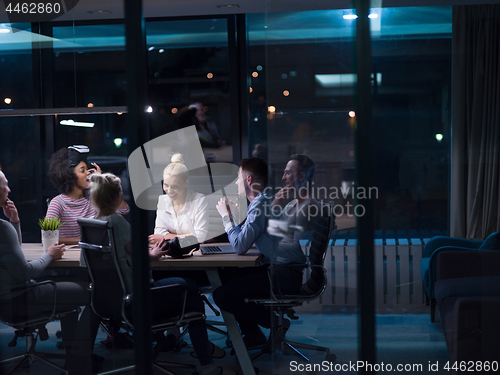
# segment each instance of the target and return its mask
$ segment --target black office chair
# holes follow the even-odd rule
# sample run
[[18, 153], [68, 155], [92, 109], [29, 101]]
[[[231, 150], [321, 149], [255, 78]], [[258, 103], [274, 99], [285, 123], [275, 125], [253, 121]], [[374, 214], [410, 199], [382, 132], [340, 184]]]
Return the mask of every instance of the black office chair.
[[[127, 288], [115, 247], [114, 236], [112, 225], [105, 221], [81, 218], [77, 220], [81, 230], [81, 239], [80, 244], [91, 278], [91, 301], [92, 307], [97, 315], [104, 319], [112, 319], [119, 323], [121, 327], [130, 332], [134, 330], [133, 320], [130, 315], [132, 294]], [[179, 315], [173, 316], [168, 316], [153, 320], [151, 328], [153, 332], [162, 332], [172, 328], [183, 326], [194, 320], [205, 319], [204, 314], [199, 312], [185, 312], [185, 303], [187, 292], [182, 284], [175, 284], [166, 286], [152, 288], [152, 290], [167, 288], [180, 288], [184, 290], [184, 302]], [[196, 369], [195, 365], [166, 362], [161, 362], [156, 359], [159, 352], [155, 351], [153, 368], [167, 374], [176, 374], [159, 365], [170, 365], [180, 367]], [[131, 370], [136, 366], [129, 366], [109, 372], [110, 373]]]
[[[59, 359], [65, 359], [65, 355], [59, 354], [36, 352], [35, 346], [38, 339], [43, 341], [48, 339], [48, 334], [45, 325], [52, 321], [58, 320], [66, 315], [80, 312], [80, 308], [76, 308], [63, 311], [58, 311], [56, 298], [57, 284], [53, 281], [44, 281], [34, 284], [28, 284], [0, 293], [0, 321], [5, 324], [15, 328], [15, 335], [12, 341], [7, 345], [10, 347], [16, 347], [18, 337], [26, 337], [26, 352], [22, 355], [0, 361], [2, 365], [9, 362], [20, 361], [9, 374], [14, 374], [22, 368], [26, 363], [40, 362], [61, 372], [67, 374], [67, 371], [60, 366], [46, 358]], [[34, 288], [45, 284], [52, 284], [54, 287], [54, 294], [52, 311], [43, 313], [26, 315], [21, 313], [17, 307], [12, 305], [12, 300], [8, 296], [13, 295], [17, 296], [28, 292]]]
[[[271, 298], [267, 299], [251, 299], [251, 301], [259, 303], [278, 313], [278, 325], [282, 326], [285, 313], [292, 320], [299, 320], [295, 313], [294, 308], [301, 305], [306, 302], [311, 301], [321, 296], [325, 290], [327, 285], [326, 270], [324, 266], [324, 260], [330, 244], [331, 233], [335, 230], [332, 205], [323, 205], [323, 215], [318, 217], [312, 223], [313, 231], [308, 258], [308, 263], [302, 266], [310, 269], [309, 277], [303, 285], [298, 295], [286, 295], [277, 293], [275, 288], [271, 288]], [[285, 338], [280, 344], [280, 350], [285, 353], [292, 353], [300, 357], [310, 364], [310, 359], [303, 354], [297, 349], [305, 349], [325, 352], [325, 359], [332, 362], [336, 359], [336, 354], [330, 354], [330, 348], [296, 342], [289, 341]], [[253, 358], [251, 362], [255, 362], [263, 356], [270, 353], [262, 345], [262, 352]], [[271, 277], [272, 269], [271, 265], [268, 271], [272, 286], [273, 282]]]

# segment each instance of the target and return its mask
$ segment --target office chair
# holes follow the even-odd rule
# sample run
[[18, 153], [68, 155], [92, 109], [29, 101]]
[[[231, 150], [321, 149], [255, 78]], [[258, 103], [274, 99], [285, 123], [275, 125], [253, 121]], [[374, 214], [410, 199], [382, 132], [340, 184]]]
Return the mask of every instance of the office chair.
[[[226, 346], [231, 348], [233, 345], [228, 333], [228, 332], [221, 329], [217, 326], [225, 327], [226, 325], [224, 321], [211, 320], [207, 319], [206, 324], [207, 330], [220, 334], [226, 338]], [[213, 306], [206, 295], [212, 293], [212, 286], [205, 286], [199, 288], [200, 297], [203, 301], [213, 312], [216, 317], [220, 316], [221, 312]], [[189, 331], [188, 327], [183, 330], [178, 338], [179, 345], [183, 343], [182, 339]]]
[[[0, 361], [0, 364], [3, 364], [20, 360], [20, 361], [9, 374], [14, 374], [22, 368], [26, 363], [40, 362], [61, 372], [67, 374], [67, 371], [60, 366], [46, 358], [61, 359], [65, 359], [66, 356], [61, 354], [43, 353], [35, 351], [35, 346], [38, 338], [43, 341], [48, 339], [48, 334], [45, 325], [50, 322], [57, 320], [66, 315], [80, 312], [80, 308], [76, 308], [63, 311], [57, 311], [56, 298], [57, 284], [53, 281], [48, 280], [34, 284], [25, 285], [0, 293], [0, 322], [15, 328], [15, 335], [12, 341], [7, 345], [10, 347], [16, 347], [18, 337], [26, 337], [26, 352], [22, 355]], [[20, 291], [26, 293], [34, 288], [46, 284], [52, 284], [54, 287], [53, 309], [50, 313], [47, 312], [35, 314], [29, 317], [21, 314], [16, 307], [12, 306], [10, 299], [1, 297], [10, 295], [14, 292], [16, 296]]]
[[[267, 299], [250, 299], [250, 301], [256, 302], [262, 304], [278, 314], [278, 326], [283, 326], [284, 313], [292, 320], [296, 320], [299, 318], [295, 314], [294, 308], [301, 305], [306, 302], [311, 301], [321, 296], [325, 290], [327, 285], [326, 270], [324, 266], [324, 260], [329, 247], [331, 234], [335, 229], [332, 205], [323, 205], [323, 215], [317, 218], [313, 223], [313, 231], [308, 258], [308, 263], [302, 266], [310, 269], [309, 279], [304, 283], [301, 288], [299, 294], [295, 295], [285, 295], [276, 292], [276, 288], [271, 288], [271, 298]], [[303, 354], [297, 349], [313, 350], [325, 352], [325, 359], [333, 362], [336, 358], [336, 354], [331, 354], [329, 348], [296, 342], [289, 341], [285, 338], [280, 344], [280, 350], [285, 353], [293, 353], [310, 364], [310, 359]], [[252, 359], [253, 363], [268, 353], [263, 345], [261, 353]], [[272, 273], [272, 264], [268, 271], [269, 278], [273, 286]]]
[[[94, 219], [81, 219], [77, 220], [81, 230], [81, 239], [79, 243], [88, 267], [91, 280], [91, 305], [97, 315], [104, 319], [112, 319], [119, 323], [120, 327], [130, 332], [134, 331], [133, 320], [130, 315], [130, 308], [133, 295], [127, 288], [116, 250], [112, 225], [108, 222]], [[185, 303], [187, 292], [182, 285], [178, 284], [165, 286], [152, 288], [151, 290], [167, 288], [180, 288], [184, 290], [184, 300], [180, 314], [173, 316], [167, 316], [152, 320], [152, 332], [162, 332], [169, 329], [185, 325], [192, 321], [206, 318], [201, 312], [185, 312]], [[158, 361], [156, 358], [159, 353], [155, 349], [153, 368], [167, 374], [175, 374], [160, 365], [170, 365], [180, 367], [196, 369], [196, 365], [188, 365], [184, 364]], [[113, 373], [135, 369], [133, 365], [108, 372]]]

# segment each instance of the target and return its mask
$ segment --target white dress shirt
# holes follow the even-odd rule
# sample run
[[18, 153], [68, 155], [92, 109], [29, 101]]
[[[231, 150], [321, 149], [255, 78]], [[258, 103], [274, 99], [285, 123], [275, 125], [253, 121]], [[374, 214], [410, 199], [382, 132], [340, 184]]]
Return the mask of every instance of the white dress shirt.
[[165, 235], [169, 233], [181, 235], [190, 234], [194, 235], [201, 244], [206, 239], [209, 227], [209, 214], [207, 202], [204, 195], [187, 190], [186, 201], [183, 208], [176, 215], [170, 198], [166, 195], [160, 195], [158, 203], [154, 234], [158, 234]]

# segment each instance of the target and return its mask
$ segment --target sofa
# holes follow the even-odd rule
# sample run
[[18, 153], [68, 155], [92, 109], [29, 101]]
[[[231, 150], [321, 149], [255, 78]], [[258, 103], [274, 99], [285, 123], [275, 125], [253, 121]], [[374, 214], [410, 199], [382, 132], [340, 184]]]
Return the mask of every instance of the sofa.
[[[496, 361], [500, 364], [500, 251], [476, 250], [469, 251], [448, 251], [440, 253], [437, 258], [437, 278], [434, 289], [438, 311], [445, 336], [451, 363], [458, 361], [466, 361], [468, 366], [470, 361]], [[478, 369], [474, 368], [473, 373], [482, 373]]]
[[443, 252], [454, 251], [487, 250], [500, 250], [500, 232], [494, 232], [488, 236], [485, 240], [471, 240], [459, 238], [440, 236], [433, 237], [425, 244], [420, 265], [420, 271], [427, 296], [430, 302], [431, 310], [431, 322], [435, 321], [435, 313], [436, 301], [434, 288], [436, 280], [436, 265], [438, 255]]

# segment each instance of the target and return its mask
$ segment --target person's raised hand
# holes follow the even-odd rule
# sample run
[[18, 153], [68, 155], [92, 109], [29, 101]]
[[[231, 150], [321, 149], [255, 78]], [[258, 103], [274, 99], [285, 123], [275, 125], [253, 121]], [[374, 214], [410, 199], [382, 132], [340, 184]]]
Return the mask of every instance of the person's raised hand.
[[228, 209], [227, 208], [228, 204], [228, 200], [226, 197], [222, 197], [218, 202], [216, 206], [216, 208], [222, 218], [227, 215], [229, 215]]
[[231, 212], [229, 213], [232, 215], [233, 215], [238, 212], [239, 208], [237, 203], [234, 201], [230, 199], [227, 199], [227, 205], [228, 205]]
[[278, 193], [276, 193], [275, 198], [272, 203], [272, 205], [274, 205], [278, 204], [282, 206], [283, 206], [290, 201], [295, 197], [295, 188], [291, 186], [284, 186], [283, 188], [278, 191]]
[[89, 170], [91, 173], [95, 173], [93, 172], [100, 174], [102, 173], [101, 169], [96, 163], [92, 163], [90, 164], [94, 167], [93, 168], [89, 168]]
[[19, 222], [20, 221], [17, 209], [13, 201], [7, 198], [6, 204], [3, 208], [3, 211], [5, 215], [10, 221], [11, 223], [15, 224]]
[[47, 252], [51, 257], [53, 261], [60, 259], [61, 259], [65, 251], [65, 244], [59, 244], [58, 243], [51, 245], [47, 250]]

